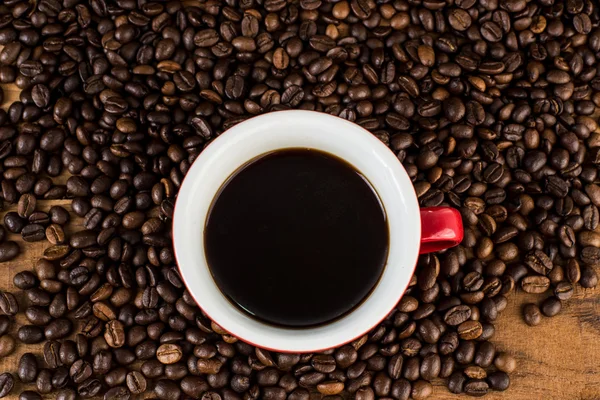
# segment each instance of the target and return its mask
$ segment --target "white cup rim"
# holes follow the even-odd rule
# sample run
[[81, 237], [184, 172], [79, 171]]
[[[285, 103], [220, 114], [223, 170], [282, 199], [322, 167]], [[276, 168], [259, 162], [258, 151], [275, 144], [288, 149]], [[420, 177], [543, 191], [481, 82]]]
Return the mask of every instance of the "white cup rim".
[[[312, 111], [291, 110], [264, 114], [239, 123], [212, 141], [193, 163], [183, 181], [176, 201], [173, 222], [173, 237], [175, 257], [183, 282], [198, 305], [210, 319], [234, 336], [253, 345], [273, 351], [300, 353], [321, 351], [348, 343], [362, 336], [381, 322], [393, 309], [408, 287], [417, 262], [421, 233], [419, 205], [410, 178], [392, 151], [362, 127], [340, 118]], [[204, 254], [202, 235], [207, 215], [215, 195], [229, 176], [253, 158], [277, 149], [301, 147], [315, 149], [331, 153], [348, 161], [366, 177], [376, 190], [386, 209], [390, 239], [388, 258], [382, 277], [372, 292], [361, 304], [346, 315], [328, 324], [302, 329], [272, 326], [251, 317], [230, 303], [219, 290], [211, 276]]]

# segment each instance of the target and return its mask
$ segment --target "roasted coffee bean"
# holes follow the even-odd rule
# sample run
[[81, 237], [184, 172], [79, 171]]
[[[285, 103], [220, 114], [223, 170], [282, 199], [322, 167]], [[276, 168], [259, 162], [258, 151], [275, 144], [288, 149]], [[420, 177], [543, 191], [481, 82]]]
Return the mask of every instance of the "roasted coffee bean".
[[12, 233], [20, 233], [20, 232], [26, 224], [24, 219], [19, 216], [16, 212], [11, 212], [5, 213], [4, 220], [4, 224], [7, 230]]
[[36, 380], [36, 390], [42, 394], [46, 394], [52, 392], [53, 388], [52, 384], [52, 380], [53, 374], [51, 370], [47, 369], [42, 369], [39, 373]]
[[538, 306], [531, 303], [527, 303], [523, 308], [523, 316], [526, 323], [531, 326], [539, 325], [541, 323], [542, 315], [540, 310]]
[[471, 320], [472, 321], [466, 321], [459, 325], [457, 331], [461, 339], [466, 340], [471, 340], [476, 339], [481, 336], [483, 330], [482, 326], [480, 322]]
[[13, 316], [19, 311], [19, 306], [17, 301], [15, 297], [12, 293], [6, 292], [0, 292], [0, 310], [4, 315]]
[[16, 242], [12, 241], [8, 241], [6, 242], [0, 243], [0, 262], [10, 261], [19, 255], [20, 251], [20, 247]]
[[448, 381], [448, 387], [449, 391], [455, 394], [459, 394], [463, 393], [465, 383], [467, 380], [466, 376], [461, 372], [459, 371], [455, 371], [450, 377]]
[[20, 198], [17, 205], [17, 211], [18, 215], [22, 218], [29, 218], [30, 214], [31, 216], [35, 210], [36, 206], [36, 199], [34, 195], [30, 194], [23, 194]]
[[489, 391], [489, 386], [487, 382], [483, 380], [479, 379], [472, 379], [465, 382], [464, 387], [464, 392], [468, 395], [477, 397], [484, 396]]
[[71, 249], [68, 245], [54, 245], [45, 249], [43, 255], [44, 259], [51, 261], [61, 260], [68, 255]]
[[83, 398], [90, 398], [95, 396], [102, 390], [102, 386], [99, 380], [95, 379], [89, 379], [82, 383], [77, 387], [77, 391], [79, 395]]
[[36, 286], [37, 282], [36, 276], [32, 272], [28, 271], [23, 271], [16, 274], [13, 279], [13, 284], [18, 288], [24, 290], [30, 289]]
[[125, 344], [125, 332], [123, 324], [120, 320], [112, 319], [106, 323], [105, 329], [104, 338], [109, 346], [113, 348], [119, 348]]
[[164, 364], [173, 364], [179, 361], [183, 355], [181, 349], [178, 345], [174, 344], [162, 344], [157, 350], [156, 355], [157, 359]]
[[503, 391], [507, 389], [510, 385], [510, 379], [508, 374], [504, 372], [500, 371], [495, 371], [488, 375], [486, 380], [489, 385], [490, 389], [498, 391]]
[[60, 225], [64, 225], [68, 222], [70, 218], [69, 214], [63, 207], [59, 206], [52, 206], [49, 211], [50, 220], [54, 224]]
[[464, 305], [461, 305], [450, 308], [445, 314], [444, 317], [444, 322], [449, 325], [454, 326], [459, 325], [463, 323], [468, 320], [471, 316], [471, 307]]
[[83, 360], [79, 359], [72, 364], [69, 371], [70, 376], [73, 381], [77, 384], [81, 383], [91, 377], [93, 372], [92, 367], [88, 362]]
[[6, 335], [0, 336], [0, 357], [5, 357], [11, 354], [12, 354], [15, 349], [16, 345], [15, 341], [13, 337], [7, 334]]
[[[147, 385], [146, 380], [142, 374], [136, 371], [132, 371], [127, 374], [126, 380], [126, 384], [129, 390], [133, 394], [140, 394], [146, 391]], [[182, 389], [185, 391], [183, 387], [183, 380], [182, 383]]]
[[61, 226], [57, 224], [52, 224], [47, 227], [45, 231], [45, 235], [47, 239], [50, 243], [54, 245], [63, 244], [65, 241], [65, 234]]
[[62, 365], [62, 362], [60, 360], [60, 346], [59, 342], [55, 341], [48, 341], [44, 344], [43, 353], [45, 362], [48, 367], [52, 369], [55, 369]]
[[72, 389], [66, 388], [68, 389], [63, 389], [57, 392], [57, 400], [75, 400], [76, 398], [76, 392]]
[[455, 358], [458, 363], [463, 365], [471, 363], [473, 361], [475, 353], [475, 343], [472, 341], [461, 341], [456, 349], [455, 353]]
[[38, 224], [29, 224], [24, 227], [21, 232], [22, 239], [27, 242], [33, 242], [42, 240], [46, 237], [45, 230], [43, 226]]
[[12, 374], [7, 372], [0, 374], [0, 398], [1, 398], [5, 397], [10, 394], [14, 386], [14, 378]]
[[501, 371], [508, 373], [513, 372], [516, 368], [516, 361], [514, 357], [509, 354], [505, 352], [497, 353], [494, 363], [495, 367]]
[[539, 274], [543, 275], [547, 275], [551, 271], [553, 267], [552, 262], [544, 252], [537, 250], [525, 256], [525, 264], [529, 266], [533, 270]]
[[521, 280], [521, 287], [525, 292], [530, 293], [544, 293], [550, 286], [550, 282], [548, 278], [543, 276], [527, 276]]
[[34, 391], [28, 390], [21, 392], [21, 394], [19, 396], [19, 400], [41, 400], [42, 398], [42, 396], [38, 393]]
[[59, 389], [65, 387], [69, 382], [69, 372], [67, 368], [63, 366], [62, 366], [60, 367], [59, 367], [53, 372], [52, 377], [52, 386]]
[[127, 388], [126, 388], [122, 386], [117, 386], [108, 390], [104, 395], [104, 399], [124, 400], [128, 400], [129, 399], [131, 395]]
[[110, 387], [114, 387], [120, 385], [125, 384], [127, 369], [124, 367], [118, 367], [113, 369], [106, 374], [104, 379], [106, 384]]
[[485, 341], [479, 345], [475, 355], [474, 362], [477, 365], [484, 368], [489, 367], [493, 363], [495, 355], [495, 347], [491, 342]]
[[178, 385], [171, 381], [162, 379], [156, 383], [154, 390], [157, 396], [161, 399], [166, 400], [174, 398], [178, 398], [181, 394], [181, 390]]
[[29, 383], [34, 382], [38, 374], [38, 368], [37, 361], [35, 357], [32, 353], [24, 353], [21, 357], [18, 364], [18, 376], [22, 383]]
[[552, 317], [557, 315], [560, 311], [562, 307], [562, 303], [561, 302], [558, 298], [554, 297], [548, 297], [542, 304], [540, 308], [543, 315], [547, 317]]
[[46, 339], [51, 340], [61, 339], [65, 337], [71, 333], [73, 326], [72, 322], [70, 320], [63, 318], [58, 318], [51, 322], [45, 327], [44, 332]]
[[411, 397], [416, 400], [422, 400], [430, 397], [433, 392], [433, 388], [431, 384], [427, 381], [423, 380], [418, 380], [412, 384], [412, 388]]
[[592, 288], [597, 286], [598, 282], [598, 275], [592, 267], [588, 266], [583, 266], [581, 269], [581, 277], [579, 281], [580, 285], [584, 288]]

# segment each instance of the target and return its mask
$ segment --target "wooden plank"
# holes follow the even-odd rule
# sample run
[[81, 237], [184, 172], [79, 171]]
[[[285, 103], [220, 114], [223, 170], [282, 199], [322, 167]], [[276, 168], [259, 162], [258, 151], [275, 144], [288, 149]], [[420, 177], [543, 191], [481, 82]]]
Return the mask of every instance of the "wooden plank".
[[[485, 399], [496, 400], [600, 400], [600, 311], [600, 289], [583, 289], [577, 286], [574, 298], [563, 305], [563, 313], [552, 319], [545, 319], [539, 327], [531, 328], [522, 321], [520, 310], [524, 302], [540, 302], [540, 297], [519, 292], [510, 296], [508, 306], [496, 323], [496, 334], [492, 340], [499, 350], [508, 351], [518, 359], [518, 369], [511, 377], [511, 387], [505, 393], [492, 393]], [[25, 270], [31, 270], [45, 248], [51, 246], [46, 242], [28, 243], [22, 242], [19, 235], [9, 235], [10, 240], [20, 241], [22, 252], [14, 261], [0, 264], [0, 290], [11, 291], [21, 299], [23, 295], [12, 283], [13, 274]], [[20, 345], [12, 355], [0, 360], [0, 372], [8, 371], [15, 373], [18, 360], [24, 352], [41, 353], [41, 345]], [[433, 399], [450, 400], [466, 397], [450, 394], [441, 380], [435, 382]], [[2, 85], [5, 102], [0, 106], [7, 109], [11, 102], [19, 99], [19, 90], [13, 85]], [[53, 205], [61, 205], [70, 211], [70, 200], [39, 201], [39, 210], [47, 210]], [[34, 385], [22, 386], [19, 382], [8, 399], [16, 400], [21, 390], [34, 389]], [[82, 224], [81, 219], [74, 217], [68, 226], [67, 232], [80, 229]], [[17, 316], [11, 332], [15, 335], [18, 324], [26, 322], [22, 312]], [[0, 213], [1, 219], [7, 211], [16, 209], [13, 205]], [[64, 183], [66, 176], [60, 176], [57, 182]]]

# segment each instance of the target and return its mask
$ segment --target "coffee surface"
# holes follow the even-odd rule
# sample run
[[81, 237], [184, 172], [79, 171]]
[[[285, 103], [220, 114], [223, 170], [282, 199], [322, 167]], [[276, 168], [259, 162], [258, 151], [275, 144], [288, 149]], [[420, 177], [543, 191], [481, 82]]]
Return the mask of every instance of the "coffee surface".
[[343, 316], [362, 302], [378, 282], [386, 262], [388, 250], [388, 229], [385, 212], [376, 193], [367, 180], [347, 162], [326, 153], [305, 149], [286, 149], [264, 155], [250, 162], [235, 173], [223, 186], [213, 202], [205, 227], [205, 247], [208, 264], [215, 281], [222, 292], [232, 302], [258, 319], [277, 325], [300, 327], [319, 325]]

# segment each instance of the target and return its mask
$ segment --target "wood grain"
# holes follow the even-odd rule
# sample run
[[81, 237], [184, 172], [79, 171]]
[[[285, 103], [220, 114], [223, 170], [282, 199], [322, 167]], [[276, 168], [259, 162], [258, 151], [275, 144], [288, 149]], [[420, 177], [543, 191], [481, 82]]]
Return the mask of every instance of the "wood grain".
[[[540, 302], [540, 297], [519, 292], [511, 294], [507, 309], [503, 312], [496, 323], [496, 333], [492, 340], [499, 350], [508, 351], [518, 359], [518, 370], [511, 375], [511, 386], [506, 392], [489, 394], [486, 399], [494, 400], [600, 400], [600, 288], [588, 289], [577, 287], [574, 297], [563, 305], [563, 312], [552, 319], [544, 319], [541, 325], [535, 328], [529, 327], [522, 321], [520, 310], [524, 302]], [[24, 295], [12, 284], [12, 278], [18, 271], [31, 270], [45, 248], [50, 246], [48, 242], [26, 243], [21, 241], [19, 235], [10, 235], [9, 238], [20, 242], [22, 253], [14, 261], [0, 264], [0, 290], [10, 291], [19, 296]], [[16, 372], [17, 361], [24, 352], [40, 353], [41, 345], [19, 345], [13, 355], [0, 360], [0, 371]], [[13, 85], [0, 85], [4, 91], [4, 103], [2, 107], [6, 109], [12, 102], [19, 99], [19, 90]], [[443, 382], [439, 380], [435, 384], [434, 399], [447, 400], [467, 397], [453, 395], [448, 392]], [[70, 211], [70, 200], [39, 201], [39, 209], [47, 211], [52, 205], [61, 205]], [[8, 399], [16, 400], [21, 390], [34, 389], [33, 385], [22, 386], [18, 383]], [[81, 227], [81, 219], [73, 217], [66, 231], [73, 231]], [[18, 324], [26, 321], [21, 312], [16, 318], [17, 324], [13, 324], [12, 333]], [[7, 211], [15, 210], [14, 205], [0, 213], [1, 219]], [[67, 179], [64, 175], [57, 179], [62, 183]], [[145, 397], [153, 396], [150, 392]]]

